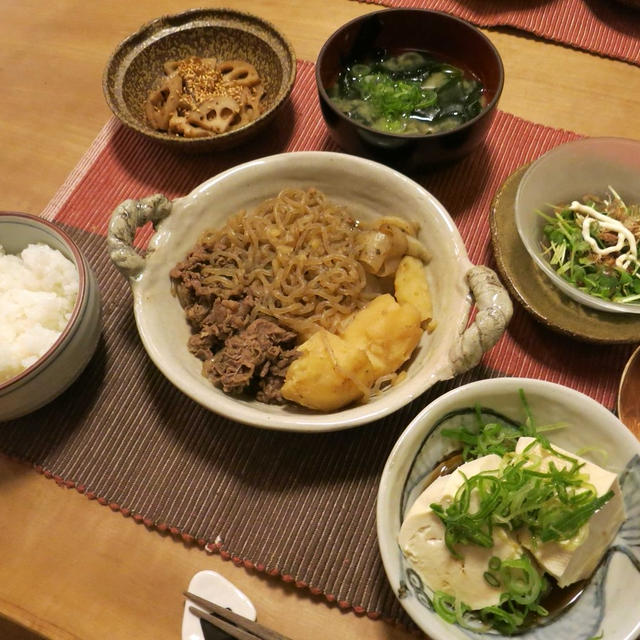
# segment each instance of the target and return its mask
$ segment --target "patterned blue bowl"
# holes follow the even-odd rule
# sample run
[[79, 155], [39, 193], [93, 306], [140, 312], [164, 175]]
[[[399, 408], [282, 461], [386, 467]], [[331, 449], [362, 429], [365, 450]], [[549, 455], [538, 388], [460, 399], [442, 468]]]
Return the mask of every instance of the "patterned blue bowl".
[[446, 622], [434, 612], [429, 591], [401, 553], [397, 540], [403, 517], [423, 488], [425, 476], [454, 451], [456, 444], [441, 436], [442, 427], [457, 427], [468, 418], [470, 408], [480, 405], [491, 415], [497, 415], [519, 424], [525, 418], [518, 391], [522, 388], [537, 424], [563, 422], [568, 426], [549, 435], [551, 442], [564, 449], [588, 457], [583, 451], [588, 448], [602, 454], [592, 458], [595, 463], [619, 474], [627, 518], [580, 597], [568, 608], [545, 624], [532, 627], [517, 637], [529, 640], [587, 640], [603, 634], [603, 640], [634, 640], [640, 631], [640, 610], [637, 605], [637, 595], [640, 591], [640, 444], [628, 429], [609, 411], [594, 400], [574, 390], [554, 383], [524, 378], [498, 378], [471, 383], [448, 392], [426, 407], [410, 424], [400, 437], [389, 457], [381, 478], [377, 507], [377, 528], [380, 551], [388, 579], [401, 604], [416, 624], [434, 640], [493, 639], [502, 637], [495, 633], [475, 633]]

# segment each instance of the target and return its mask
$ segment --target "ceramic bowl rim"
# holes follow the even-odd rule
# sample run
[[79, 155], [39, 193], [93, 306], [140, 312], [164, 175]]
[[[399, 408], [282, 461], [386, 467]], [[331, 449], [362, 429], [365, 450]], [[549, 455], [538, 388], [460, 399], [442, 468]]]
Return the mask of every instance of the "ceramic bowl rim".
[[[269, 21], [253, 13], [225, 7], [207, 7], [203, 8], [193, 8], [175, 13], [164, 14], [144, 23], [115, 46], [109, 56], [102, 75], [103, 94], [108, 105], [114, 116], [125, 125], [143, 135], [161, 142], [184, 145], [185, 149], [191, 146], [196, 148], [215, 141], [218, 145], [236, 136], [240, 137], [256, 125], [273, 116], [291, 94], [297, 74], [297, 58], [292, 44], [282, 31]], [[207, 13], [213, 15], [220, 13], [236, 15], [253, 21], [261, 27], [273, 33], [281, 40], [291, 66], [291, 71], [286, 77], [272, 105], [256, 119], [239, 128], [219, 134], [202, 138], [189, 138], [155, 130], [136, 117], [126, 118], [122, 113], [121, 106], [109, 88], [109, 78], [117, 67], [115, 63], [120, 53], [126, 50], [128, 46], [144, 36], [143, 49], [153, 42], [154, 29], [165, 21]], [[225, 25], [205, 25], [210, 28]], [[134, 58], [141, 53], [137, 52]]]
[[[357, 129], [367, 132], [373, 135], [382, 136], [395, 141], [406, 141], [439, 140], [466, 130], [470, 128], [493, 112], [501, 96], [504, 86], [504, 65], [501, 57], [496, 47], [484, 33], [467, 21], [442, 11], [428, 9], [408, 8], [391, 8], [358, 16], [343, 24], [330, 35], [322, 46], [316, 59], [315, 70], [316, 87], [321, 96], [323, 101], [340, 120], [351, 124]], [[426, 15], [436, 15], [460, 24], [477, 34], [488, 46], [498, 67], [498, 85], [494, 97], [478, 115], [455, 128], [447, 131], [425, 134], [399, 134], [381, 131], [350, 118], [336, 107], [328, 95], [321, 78], [320, 71], [323, 59], [330, 45], [345, 31], [353, 25], [378, 15], [383, 15], [390, 13], [416, 13]]]
[[516, 191], [514, 209], [515, 221], [518, 234], [527, 252], [534, 262], [552, 282], [555, 287], [577, 302], [589, 308], [612, 313], [640, 315], [640, 304], [630, 305], [605, 300], [592, 296], [581, 291], [562, 279], [538, 253], [534, 245], [535, 239], [528, 236], [522, 227], [522, 221], [526, 214], [519, 205], [521, 194], [536, 169], [543, 165], [564, 149], [578, 147], [587, 144], [601, 144], [622, 143], [636, 146], [640, 154], [640, 141], [619, 136], [598, 136], [600, 137], [581, 138], [557, 145], [532, 162], [527, 168], [522, 176]]
[[3, 220], [13, 219], [18, 222], [28, 222], [29, 226], [41, 226], [50, 233], [58, 237], [67, 248], [73, 257], [74, 264], [77, 270], [79, 279], [77, 297], [70, 318], [62, 332], [48, 350], [31, 365], [14, 376], [0, 383], [0, 393], [9, 391], [12, 386], [17, 386], [26, 378], [32, 375], [35, 371], [45, 369], [69, 337], [77, 328], [81, 310], [85, 303], [88, 293], [89, 276], [83, 256], [78, 246], [65, 231], [51, 221], [41, 217], [21, 212], [4, 211], [0, 213], [0, 226]]

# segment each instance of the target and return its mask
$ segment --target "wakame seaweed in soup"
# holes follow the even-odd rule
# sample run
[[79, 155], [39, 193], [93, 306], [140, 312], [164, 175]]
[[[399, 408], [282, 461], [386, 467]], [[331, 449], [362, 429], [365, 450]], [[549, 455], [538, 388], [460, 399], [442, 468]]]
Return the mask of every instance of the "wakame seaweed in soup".
[[336, 107], [350, 118], [381, 131], [398, 134], [425, 134], [441, 132], [453, 129], [478, 115], [486, 105], [483, 87], [479, 81], [461, 69], [418, 51], [409, 51], [396, 55], [380, 53], [364, 61], [351, 63], [339, 74], [335, 85], [327, 93]]

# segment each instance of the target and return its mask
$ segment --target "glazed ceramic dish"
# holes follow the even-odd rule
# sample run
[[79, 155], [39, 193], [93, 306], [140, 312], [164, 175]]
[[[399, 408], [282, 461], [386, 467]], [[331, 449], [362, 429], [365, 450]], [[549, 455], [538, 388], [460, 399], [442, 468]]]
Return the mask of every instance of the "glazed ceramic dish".
[[564, 294], [534, 262], [521, 241], [516, 227], [514, 213], [516, 192], [521, 179], [527, 168], [522, 167], [508, 177], [498, 190], [493, 200], [490, 211], [491, 240], [498, 270], [511, 294], [535, 319], [550, 329], [572, 338], [597, 343], [629, 343], [640, 342], [640, 318], [634, 314], [615, 314], [585, 306]]
[[[343, 154], [323, 152], [301, 152], [276, 155], [240, 165], [210, 179], [188, 195], [172, 202], [159, 195], [139, 201], [126, 201], [113, 212], [108, 239], [112, 259], [128, 279], [134, 295], [134, 309], [140, 336], [150, 357], [170, 381], [198, 403], [233, 420], [267, 428], [302, 431], [324, 431], [347, 428], [380, 418], [413, 400], [438, 380], [447, 379], [471, 368], [502, 333], [511, 315], [511, 301], [491, 270], [470, 264], [461, 237], [447, 212], [433, 196], [407, 177], [375, 162]], [[189, 331], [181, 306], [170, 290], [169, 271], [195, 244], [202, 230], [221, 227], [229, 216], [243, 209], [250, 209], [286, 187], [316, 187], [332, 201], [348, 206], [356, 218], [365, 219], [390, 213], [419, 223], [419, 238], [433, 257], [426, 271], [435, 307], [436, 330], [424, 336], [409, 364], [405, 381], [364, 404], [328, 414], [264, 404], [244, 397], [232, 397], [213, 387], [201, 374], [201, 362], [186, 350]], [[157, 228], [144, 259], [130, 247], [136, 228], [151, 220]], [[473, 297], [478, 311], [475, 322], [466, 328]]]
[[[144, 25], [135, 33], [120, 43], [110, 58], [104, 72], [103, 89], [106, 100], [114, 114], [127, 126], [150, 138], [176, 149], [188, 152], [202, 152], [228, 148], [244, 142], [264, 128], [284, 105], [292, 89], [296, 74], [296, 58], [293, 49], [286, 38], [272, 25], [261, 18], [243, 12], [226, 9], [197, 9], [170, 16], [164, 16]], [[220, 60], [239, 59], [253, 64], [262, 79], [266, 90], [265, 101], [266, 109], [258, 118], [243, 127], [207, 138], [186, 138], [153, 129], [146, 121], [144, 105], [149, 93], [163, 75], [163, 64], [168, 61], [190, 57], [216, 57]]]
[[636, 603], [640, 580], [640, 558], [637, 534], [640, 523], [640, 443], [610, 411], [592, 399], [574, 390], [550, 382], [520, 378], [499, 378], [475, 382], [450, 391], [433, 402], [416, 417], [402, 434], [389, 457], [381, 478], [377, 507], [377, 527], [380, 551], [389, 581], [401, 604], [417, 625], [434, 640], [461, 640], [469, 638], [499, 638], [498, 634], [477, 634], [448, 623], [435, 614], [430, 604], [431, 595], [401, 553], [397, 540], [403, 517], [423, 487], [420, 482], [444, 459], [454, 451], [455, 443], [441, 436], [441, 428], [459, 426], [463, 418], [459, 411], [480, 405], [516, 422], [525, 420], [518, 390], [523, 390], [537, 424], [566, 423], [567, 427], [547, 434], [552, 443], [570, 452], [578, 452], [590, 448], [606, 451], [606, 463], [594, 457], [593, 461], [619, 474], [627, 519], [582, 594], [573, 605], [543, 626], [537, 626], [517, 636], [529, 640], [586, 640], [600, 636], [609, 640], [633, 640], [640, 629], [640, 613]]
[[515, 222], [522, 243], [533, 260], [555, 286], [570, 298], [587, 307], [611, 313], [640, 315], [640, 303], [623, 304], [609, 301], [584, 293], [558, 275], [542, 253], [544, 220], [536, 211], [550, 212], [553, 205], [567, 204], [588, 194], [604, 196], [611, 185], [627, 204], [640, 203], [640, 141], [618, 138], [588, 138], [575, 141], [556, 147], [531, 164], [519, 183], [515, 201]]
[[[390, 164], [403, 169], [414, 169], [446, 163], [459, 159], [481, 144], [495, 115], [495, 110], [503, 88], [504, 74], [501, 58], [493, 44], [482, 32], [463, 20], [441, 12], [416, 9], [390, 9], [360, 16], [339, 28], [322, 47], [316, 63], [316, 81], [321, 109], [330, 134], [344, 150]], [[472, 73], [484, 85], [487, 104], [480, 114], [451, 131], [423, 135], [400, 135], [380, 131], [360, 123], [348, 117], [333, 104], [327, 92], [334, 84], [345, 63], [382, 49], [394, 53], [410, 50], [423, 51]]]
[[28, 244], [43, 243], [59, 251], [77, 267], [79, 278], [79, 290], [71, 317], [66, 327], [52, 346], [39, 360], [16, 376], [0, 384], [0, 421], [16, 418], [32, 412], [50, 402], [73, 383], [89, 362], [97, 346], [101, 330], [100, 313], [100, 298], [97, 283], [88, 263], [71, 238], [58, 227], [44, 219], [21, 213], [0, 213], [0, 236], [2, 244], [7, 254], [19, 254]]
[[617, 402], [618, 415], [620, 419], [636, 436], [640, 438], [640, 347], [637, 347], [629, 359], [622, 373]]

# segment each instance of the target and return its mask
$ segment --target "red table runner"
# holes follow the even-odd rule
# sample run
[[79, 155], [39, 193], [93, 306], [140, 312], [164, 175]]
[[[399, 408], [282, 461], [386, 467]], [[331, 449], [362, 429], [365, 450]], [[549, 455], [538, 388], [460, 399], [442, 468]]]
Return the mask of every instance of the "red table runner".
[[[181, 156], [157, 145], [110, 120], [43, 214], [71, 232], [95, 270], [103, 298], [103, 336], [96, 355], [74, 386], [50, 405], [22, 419], [4, 423], [0, 429], [0, 451], [31, 464], [63, 486], [72, 487], [149, 527], [168, 531], [242, 565], [277, 576], [356, 611], [407, 623], [407, 619], [388, 585], [378, 553], [375, 529], [375, 501], [379, 477], [387, 456], [401, 431], [424, 405], [448, 389], [481, 377], [517, 375], [556, 381], [582, 391], [613, 408], [617, 382], [631, 347], [590, 345], [571, 341], [544, 328], [518, 306], [508, 331], [477, 368], [454, 380], [440, 383], [410, 405], [375, 424], [330, 434], [293, 434], [261, 430], [240, 425], [202, 409], [167, 382], [145, 354], [135, 326], [129, 286], [108, 259], [104, 237], [111, 212], [122, 200], [162, 192], [170, 196], [184, 195], [203, 180], [239, 162], [286, 150], [337, 150], [326, 133], [317, 102], [312, 63], [299, 63], [298, 75], [289, 106], [264, 135], [244, 147], [221, 155]], [[492, 264], [488, 220], [490, 200], [501, 183], [512, 171], [556, 145], [576, 137], [573, 133], [542, 127], [499, 111], [484, 146], [455, 166], [414, 177], [444, 203], [458, 225], [473, 263]]]
[[455, 15], [481, 27], [512, 27], [551, 41], [634, 64], [640, 64], [640, 3], [636, 9], [615, 0], [521, 0], [515, 3], [504, 0], [363, 0], [370, 3], [383, 5], [390, 8], [417, 8], [439, 10]]

